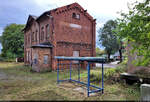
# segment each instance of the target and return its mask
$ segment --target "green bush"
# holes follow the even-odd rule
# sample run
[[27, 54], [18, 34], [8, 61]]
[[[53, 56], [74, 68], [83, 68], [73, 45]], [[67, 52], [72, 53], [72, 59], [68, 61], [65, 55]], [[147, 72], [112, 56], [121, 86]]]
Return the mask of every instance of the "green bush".
[[115, 69], [116, 74], [117, 73], [121, 73], [126, 72], [127, 68], [127, 65], [121, 64], [121, 65], [116, 68]]
[[15, 62], [17, 60], [14, 58], [10, 58], [4, 57], [0, 57], [0, 61], [3, 62]]
[[2, 57], [0, 57], [0, 61], [4, 61], [4, 58]]
[[[95, 81], [98, 82], [102, 80], [102, 73], [99, 71], [95, 70], [91, 70], [91, 76], [90, 74], [91, 80], [91, 81]], [[116, 70], [113, 68], [109, 69], [105, 69], [104, 72], [104, 81], [109, 79], [111, 77], [116, 73]]]
[[116, 72], [117, 71], [113, 68], [109, 69], [104, 72], [104, 78], [108, 79], [108, 78], [113, 76]]

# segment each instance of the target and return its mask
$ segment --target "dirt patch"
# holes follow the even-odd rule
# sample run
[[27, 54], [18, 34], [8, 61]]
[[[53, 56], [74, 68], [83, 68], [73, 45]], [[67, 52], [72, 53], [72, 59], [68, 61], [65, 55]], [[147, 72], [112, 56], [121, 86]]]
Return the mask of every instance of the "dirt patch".
[[[61, 88], [72, 92], [76, 94], [76, 95], [80, 95], [80, 97], [82, 97], [86, 98], [87, 96], [87, 89], [86, 85], [82, 85], [77, 83], [71, 82], [64, 82], [59, 84], [59, 88]], [[90, 96], [98, 96], [100, 92], [96, 93], [91, 93]]]
[[32, 94], [21, 97], [26, 100], [27, 99], [28, 100], [29, 99], [33, 99], [35, 97], [37, 98], [34, 100], [42, 100], [40, 99], [49, 100], [64, 100], [65, 98], [65, 97], [58, 94], [54, 91], [52, 90], [46, 90], [48, 91], [44, 91], [39, 93], [39, 92]]

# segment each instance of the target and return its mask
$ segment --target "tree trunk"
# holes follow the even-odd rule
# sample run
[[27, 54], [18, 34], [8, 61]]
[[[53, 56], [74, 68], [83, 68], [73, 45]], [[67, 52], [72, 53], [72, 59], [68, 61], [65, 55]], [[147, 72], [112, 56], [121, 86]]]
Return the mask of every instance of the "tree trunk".
[[110, 53], [108, 53], [108, 60], [110, 63]]
[[119, 49], [120, 60], [120, 64], [122, 61], [122, 51], [123, 50]]

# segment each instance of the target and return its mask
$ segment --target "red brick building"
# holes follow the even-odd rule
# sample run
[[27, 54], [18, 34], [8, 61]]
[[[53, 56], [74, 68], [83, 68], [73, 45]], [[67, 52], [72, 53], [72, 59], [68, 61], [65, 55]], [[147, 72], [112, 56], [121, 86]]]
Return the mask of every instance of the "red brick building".
[[29, 15], [26, 26], [25, 25], [24, 32], [24, 42], [25, 40], [24, 47], [24, 61], [26, 65], [31, 65], [33, 66], [33, 70], [37, 71], [52, 70], [50, 69], [55, 70], [56, 68], [57, 63], [55, 59], [54, 60], [54, 56], [81, 56], [79, 57], [88, 56], [93, 56], [93, 58], [96, 54], [95, 45], [95, 36], [96, 24], [96, 20], [91, 17], [87, 12], [87, 10], [84, 10], [78, 3], [74, 3], [69, 5], [58, 8], [48, 11], [44, 12], [43, 14], [38, 17], [31, 15]]

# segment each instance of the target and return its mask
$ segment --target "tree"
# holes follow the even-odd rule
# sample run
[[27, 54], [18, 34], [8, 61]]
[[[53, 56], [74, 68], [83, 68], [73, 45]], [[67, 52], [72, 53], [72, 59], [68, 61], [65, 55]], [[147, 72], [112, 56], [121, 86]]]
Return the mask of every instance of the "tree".
[[118, 51], [119, 47], [119, 45], [116, 34], [115, 33], [113, 30], [115, 30], [117, 25], [117, 22], [112, 20], [110, 20], [106, 22], [107, 23], [103, 25], [105, 26], [101, 28], [100, 29], [98, 32], [99, 34], [98, 38], [99, 36], [99, 41], [102, 45], [103, 46], [105, 47], [105, 50], [108, 55], [108, 60], [110, 60], [110, 55], [115, 52]]
[[24, 45], [23, 47], [24, 43], [24, 32], [23, 34], [22, 30], [24, 27], [24, 25], [16, 24], [9, 24], [11, 25], [7, 25], [4, 29], [4, 31], [1, 38], [2, 38], [1, 40], [3, 48], [2, 51], [2, 56], [5, 57], [12, 58], [19, 57], [23, 57], [24, 51]]
[[143, 56], [138, 63], [140, 64], [138, 65], [142, 65], [146, 66], [150, 64], [150, 32], [150, 18], [149, 14], [150, 12], [150, 8], [149, 3], [150, 5], [150, 0], [145, 0], [145, 1], [141, 3], [139, 2], [135, 2], [132, 6], [127, 14], [123, 13], [121, 13], [122, 18], [118, 19], [118, 21], [117, 34], [121, 37], [126, 39], [130, 42], [128, 43], [132, 43], [132, 48], [133, 46], [132, 52], [134, 53], [135, 51], [138, 56]]

